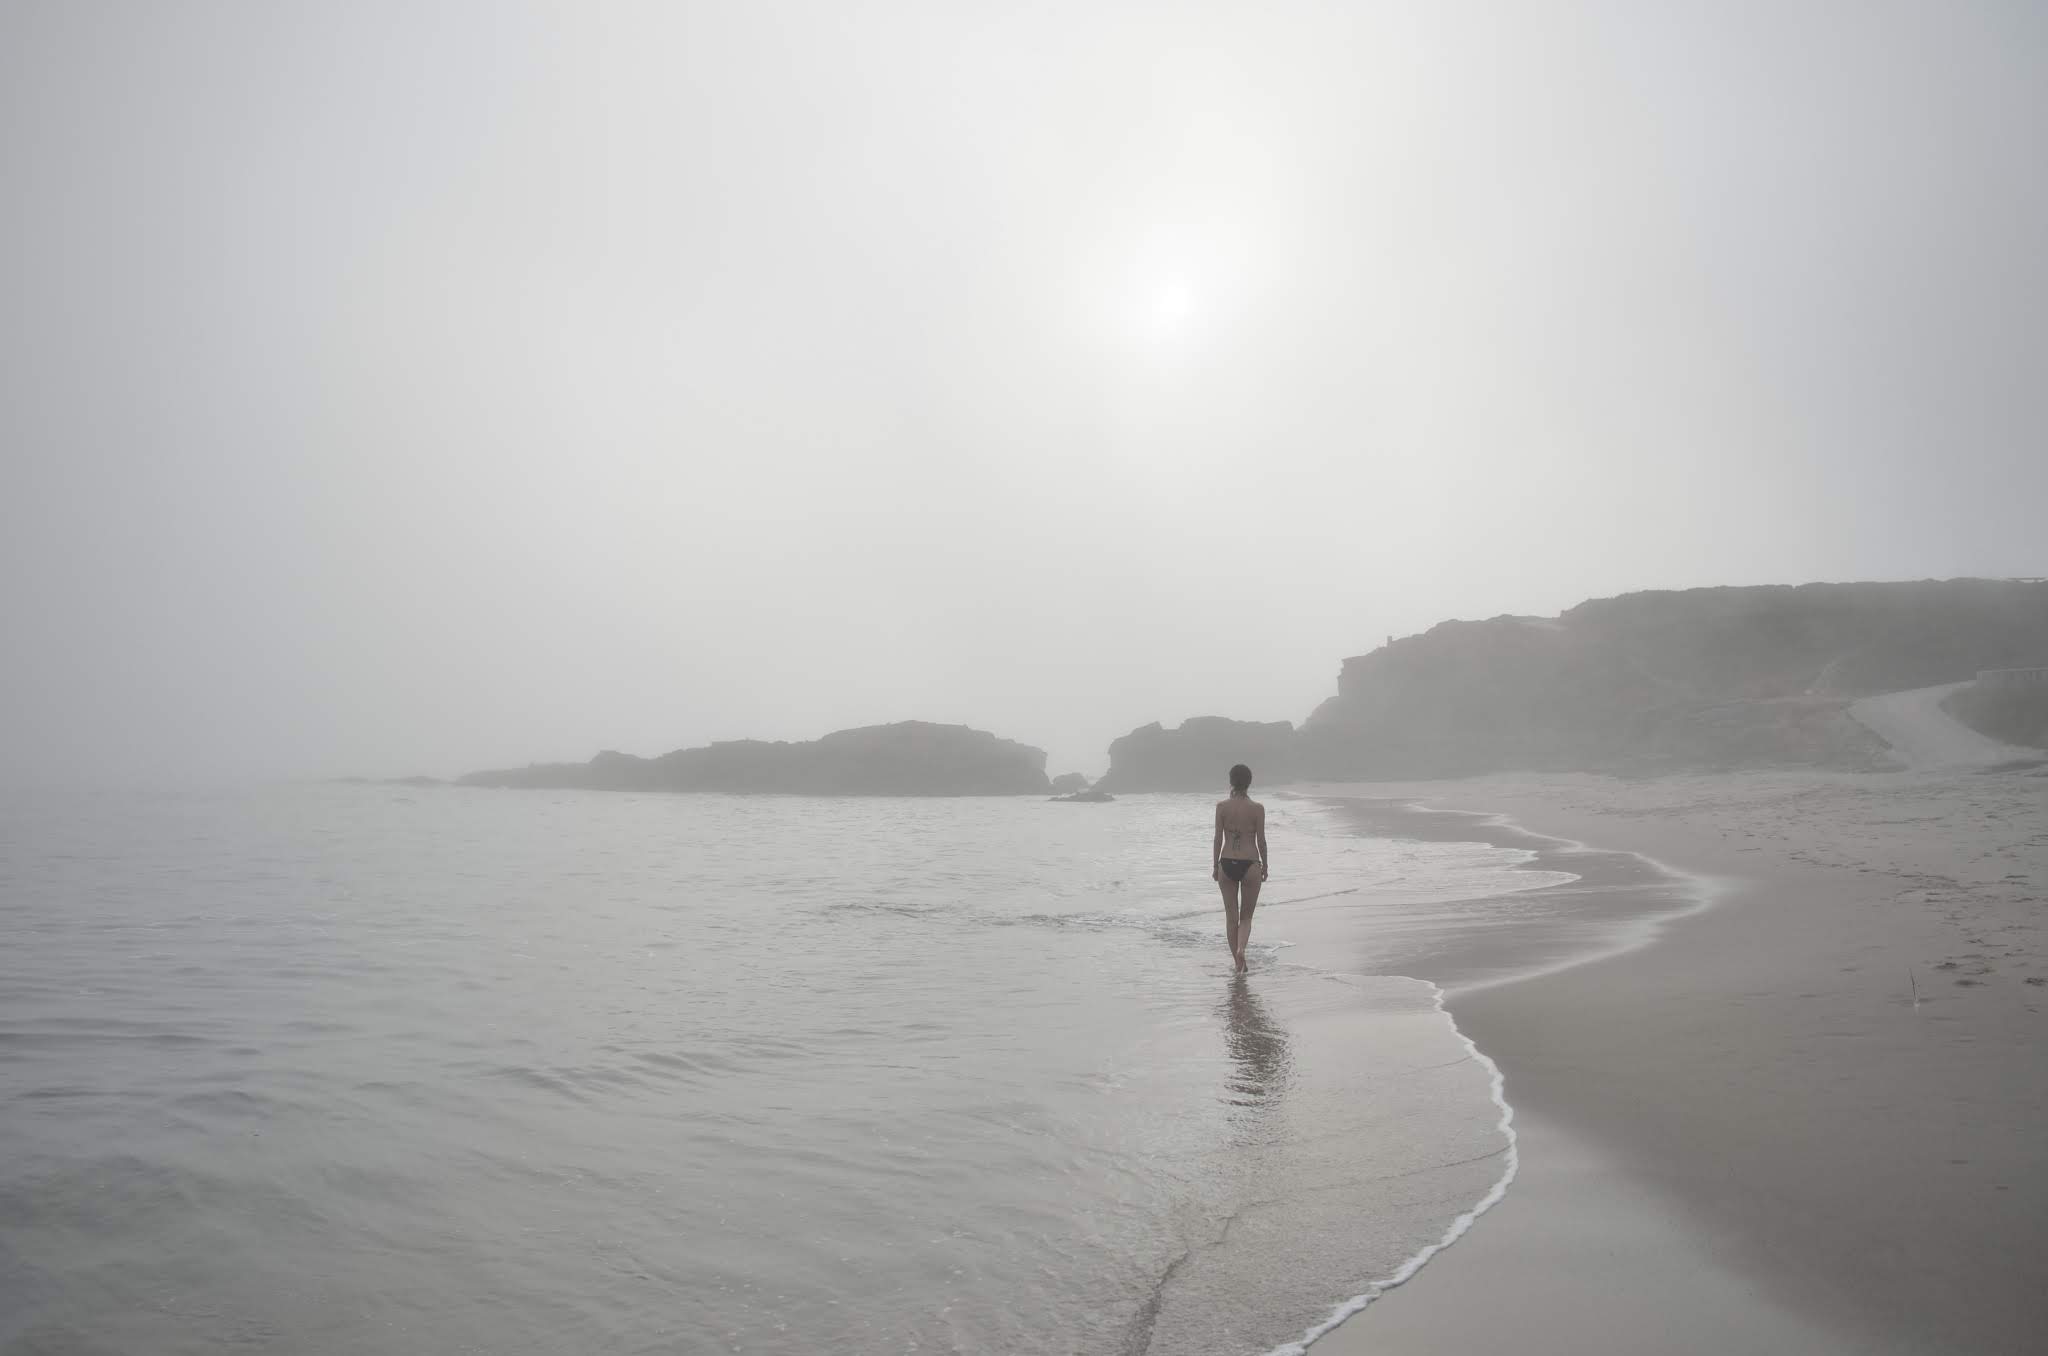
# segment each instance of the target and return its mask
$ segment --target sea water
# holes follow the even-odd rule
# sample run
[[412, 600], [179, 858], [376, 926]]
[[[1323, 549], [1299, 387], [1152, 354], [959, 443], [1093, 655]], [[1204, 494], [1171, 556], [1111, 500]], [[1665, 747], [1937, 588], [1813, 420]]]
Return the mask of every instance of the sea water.
[[[1545, 884], [1516, 851], [1359, 837], [1316, 801], [1268, 800], [1276, 869], [1256, 919], [1249, 976], [1232, 975], [1210, 866], [1210, 797], [1156, 795], [1077, 805], [1028, 798], [840, 799], [300, 786], [232, 794], [73, 794], [6, 801], [0, 828], [0, 1351], [204, 1353], [237, 1346], [315, 1353], [1267, 1352], [1295, 1342], [1437, 1244], [1504, 1182], [1513, 1155], [1492, 1066], [1460, 1037], [1429, 983], [1371, 971], [1374, 927], [1413, 933], [1443, 906]], [[1356, 948], [1290, 946], [1290, 917], [1355, 918]]]

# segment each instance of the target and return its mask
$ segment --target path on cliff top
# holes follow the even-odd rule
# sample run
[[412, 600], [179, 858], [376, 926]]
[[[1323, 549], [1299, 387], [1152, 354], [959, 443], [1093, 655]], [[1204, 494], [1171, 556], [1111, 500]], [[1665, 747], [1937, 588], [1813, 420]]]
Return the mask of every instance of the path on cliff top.
[[1986, 767], [2017, 761], [2039, 762], [2043, 751], [1998, 742], [1962, 724], [1940, 706], [1943, 699], [1971, 683], [1958, 682], [1864, 698], [1851, 704], [1849, 714], [1884, 740], [1900, 760], [1915, 769]]

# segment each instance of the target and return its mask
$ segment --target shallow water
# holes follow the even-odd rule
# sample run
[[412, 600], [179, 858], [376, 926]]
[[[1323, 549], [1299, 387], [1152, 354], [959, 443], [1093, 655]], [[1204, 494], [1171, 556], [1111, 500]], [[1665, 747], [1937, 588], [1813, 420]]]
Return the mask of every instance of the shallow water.
[[1208, 864], [1208, 799], [1149, 795], [1089, 806], [1021, 799], [873, 800], [295, 787], [242, 795], [94, 795], [7, 803], [0, 852], [0, 1349], [196, 1353], [235, 1343], [308, 1352], [1264, 1351], [1291, 1340], [1434, 1241], [1501, 1178], [1506, 1143], [1489, 1079], [1421, 981], [1327, 970], [1332, 948], [1288, 947], [1290, 908], [1328, 923], [1348, 907], [1411, 940], [1444, 903], [1543, 884], [1502, 849], [1357, 837], [1315, 803], [1270, 800], [1276, 863], [1246, 980], [1230, 976]]

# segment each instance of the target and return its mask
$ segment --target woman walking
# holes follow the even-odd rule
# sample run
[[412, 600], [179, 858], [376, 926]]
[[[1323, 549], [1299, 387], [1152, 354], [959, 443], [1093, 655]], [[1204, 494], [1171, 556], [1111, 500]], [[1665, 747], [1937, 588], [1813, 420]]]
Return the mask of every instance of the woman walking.
[[1252, 917], [1262, 885], [1268, 877], [1264, 806], [1248, 797], [1252, 770], [1240, 763], [1229, 770], [1230, 796], [1216, 805], [1211, 874], [1222, 890], [1226, 920], [1226, 936], [1237, 973], [1247, 971], [1245, 956]]

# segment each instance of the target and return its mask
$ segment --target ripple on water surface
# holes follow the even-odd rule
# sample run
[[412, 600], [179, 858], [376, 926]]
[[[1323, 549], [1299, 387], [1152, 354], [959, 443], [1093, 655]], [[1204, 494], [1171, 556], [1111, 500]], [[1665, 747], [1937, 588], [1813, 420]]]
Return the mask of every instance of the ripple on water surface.
[[1501, 1178], [1507, 1146], [1490, 1080], [1421, 982], [1329, 974], [1289, 962], [1289, 901], [1314, 899], [1324, 921], [1392, 875], [1406, 884], [1369, 897], [1390, 926], [1410, 901], [1454, 899], [1517, 857], [1350, 838], [1310, 805], [1271, 806], [1287, 872], [1269, 888], [1253, 975], [1228, 976], [1207, 867], [1207, 800], [1150, 796], [1083, 808], [1028, 800], [844, 801], [470, 792], [406, 796], [350, 786], [241, 797], [97, 797], [19, 807], [0, 930], [0, 1348], [197, 1353], [240, 1342], [300, 1351], [1258, 1351], [1291, 1340], [1430, 1243]]

